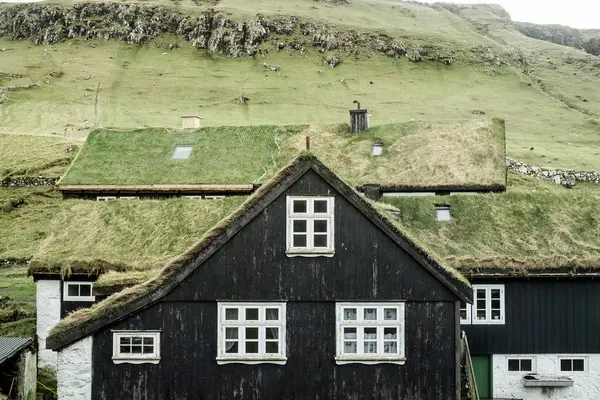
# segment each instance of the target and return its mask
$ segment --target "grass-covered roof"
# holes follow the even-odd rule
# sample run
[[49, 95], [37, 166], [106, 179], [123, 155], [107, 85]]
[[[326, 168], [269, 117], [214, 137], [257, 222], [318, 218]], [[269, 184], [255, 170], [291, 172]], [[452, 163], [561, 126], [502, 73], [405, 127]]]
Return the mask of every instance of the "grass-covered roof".
[[[567, 274], [587, 273], [600, 268], [600, 216], [597, 210], [600, 199], [600, 188], [596, 185], [580, 185], [572, 189], [566, 189], [561, 186], [537, 181], [531, 178], [510, 173], [508, 191], [502, 194], [484, 194], [472, 196], [418, 197], [384, 197], [383, 201], [400, 209], [402, 217], [397, 223], [409, 232], [418, 242], [431, 249], [451, 265], [465, 273], [478, 275], [499, 274], [506, 275]], [[453, 221], [448, 222], [435, 221], [435, 204], [450, 204]]]
[[[349, 134], [346, 125], [208, 127], [190, 131], [151, 128], [125, 131], [112, 129], [100, 129], [91, 133], [60, 185], [191, 184], [258, 184], [264, 182], [306, 148], [306, 136], [310, 136], [311, 151], [351, 186], [374, 183], [389, 187], [400, 186], [432, 187], [439, 186], [503, 186], [505, 182], [505, 151], [503, 122], [498, 120], [439, 123], [411, 122], [376, 126], [362, 134]], [[193, 149], [189, 160], [173, 160], [172, 155], [176, 145], [192, 145]], [[375, 143], [384, 143], [384, 153], [379, 157], [371, 156], [371, 146]]]

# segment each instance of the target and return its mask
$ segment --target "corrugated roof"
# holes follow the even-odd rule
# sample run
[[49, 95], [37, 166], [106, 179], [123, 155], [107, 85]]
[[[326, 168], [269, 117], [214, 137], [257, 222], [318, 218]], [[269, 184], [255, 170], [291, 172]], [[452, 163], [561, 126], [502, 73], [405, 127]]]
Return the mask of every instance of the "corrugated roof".
[[14, 338], [2, 337], [0, 340], [0, 365], [11, 358], [33, 342], [33, 338]]

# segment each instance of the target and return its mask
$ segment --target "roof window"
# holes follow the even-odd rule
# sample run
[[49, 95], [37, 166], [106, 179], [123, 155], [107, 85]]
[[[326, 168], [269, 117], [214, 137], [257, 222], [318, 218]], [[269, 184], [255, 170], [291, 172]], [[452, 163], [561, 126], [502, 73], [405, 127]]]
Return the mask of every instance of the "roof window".
[[190, 158], [193, 148], [193, 146], [189, 145], [177, 145], [174, 150], [171, 159], [174, 160], [186, 160]]
[[452, 217], [450, 211], [450, 205], [444, 204], [437, 204], [435, 205], [436, 215], [436, 220], [439, 221], [451, 221]]

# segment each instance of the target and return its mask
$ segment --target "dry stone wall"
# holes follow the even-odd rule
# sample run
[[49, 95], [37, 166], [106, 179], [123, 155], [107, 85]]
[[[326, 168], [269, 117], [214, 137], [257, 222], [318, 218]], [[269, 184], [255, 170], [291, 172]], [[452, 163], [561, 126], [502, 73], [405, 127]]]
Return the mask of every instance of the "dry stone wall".
[[508, 170], [522, 174], [536, 177], [541, 180], [563, 185], [563, 186], [570, 187], [579, 182], [596, 183], [600, 183], [600, 173], [591, 171], [576, 171], [572, 169], [561, 170], [559, 169], [549, 169], [530, 165], [524, 162], [512, 159], [508, 157], [506, 159], [506, 163]]
[[38, 177], [8, 177], [3, 179], [0, 183], [0, 187], [8, 188], [13, 187], [20, 187], [43, 186], [48, 186], [55, 185], [59, 179], [58, 177], [50, 178], [40, 176]]

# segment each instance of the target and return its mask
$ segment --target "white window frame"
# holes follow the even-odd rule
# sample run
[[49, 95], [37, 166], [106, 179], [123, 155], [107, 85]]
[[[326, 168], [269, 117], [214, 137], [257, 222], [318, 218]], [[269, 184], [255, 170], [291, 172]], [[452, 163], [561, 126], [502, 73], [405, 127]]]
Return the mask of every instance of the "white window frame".
[[117, 200], [117, 197], [115, 196], [97, 196], [96, 199], [98, 201], [108, 201]]
[[[266, 363], [270, 363], [284, 365], [287, 361], [286, 350], [286, 302], [218, 302], [218, 337], [217, 356], [216, 360], [219, 365], [231, 363], [255, 364]], [[258, 328], [258, 353], [246, 353], [244, 350], [246, 339], [246, 328]], [[266, 353], [266, 344], [268, 340], [266, 337], [266, 329], [270, 327], [275, 327], [279, 329], [278, 345], [279, 353]], [[226, 328], [238, 328], [238, 353], [227, 353], [226, 350], [227, 345]], [[259, 316], [259, 320], [245, 320], [246, 309], [251, 309], [258, 308]], [[238, 320], [226, 320], [226, 309], [238, 308]], [[266, 309], [278, 309], [279, 320], [266, 320]]]
[[[563, 355], [558, 357], [557, 373], [562, 375], [566, 374], [583, 375], [587, 375], [589, 370], [589, 360], [588, 356], [576, 355]], [[583, 360], [584, 366], [584, 371], [563, 371], [561, 368], [561, 362], [564, 360]]]
[[[471, 323], [474, 325], [501, 325], [505, 324], [505, 289], [503, 284], [498, 285], [498, 284], [493, 285], [485, 284], [480, 285], [473, 285], [473, 301], [471, 314], [472, 318]], [[477, 319], [477, 299], [478, 301], [477, 292], [479, 290], [486, 290], [486, 319]], [[492, 310], [491, 307], [491, 291], [496, 289], [500, 291], [500, 319], [491, 319]]]
[[466, 317], [464, 320], [461, 316], [460, 320], [460, 324], [463, 325], [469, 325], [471, 324], [472, 316], [472, 304], [467, 303], [462, 301], [459, 301], [461, 305], [459, 309], [459, 313], [463, 310], [462, 305], [462, 303], [465, 303], [466, 309]]
[[451, 206], [449, 205], [441, 204], [437, 204], [436, 206], [435, 204], [436, 217], [436, 221], [444, 222], [451, 221], [453, 220], [451, 212]]
[[[143, 364], [147, 363], [154, 364], [158, 364], [160, 360], [160, 331], [131, 331], [113, 330], [113, 354], [112, 359], [114, 364], [130, 363], [131, 364]], [[125, 337], [134, 338], [146, 338], [150, 337], [153, 338], [153, 352], [144, 354], [140, 353], [136, 354], [126, 353], [120, 353], [120, 339]]]
[[[536, 363], [536, 357], [534, 356], [507, 356], [506, 359], [506, 372], [510, 374], [536, 373], [537, 368]], [[512, 360], [518, 360], [519, 362], [519, 368], [521, 368], [521, 363], [523, 360], [527, 360], [531, 361], [531, 370], [526, 371], [521, 369], [517, 371], [513, 371], [509, 370], [509, 362]]]
[[[402, 365], [406, 362], [405, 353], [405, 302], [340, 302], [336, 304], [336, 355], [335, 360], [338, 365], [354, 363], [371, 364], [389, 363]], [[369, 327], [377, 327], [377, 345], [380, 352], [376, 353], [364, 353], [364, 332], [361, 328], [366, 328]], [[397, 328], [397, 344], [398, 352], [392, 355], [383, 352], [384, 336], [384, 328]], [[343, 352], [344, 346], [344, 328], [351, 328], [353, 327], [357, 328], [357, 353], [347, 354]], [[391, 321], [383, 319], [383, 308], [395, 308], [397, 311], [397, 320]], [[357, 308], [357, 320], [344, 320], [344, 308]], [[364, 320], [364, 308], [377, 308], [377, 320]]]
[[[93, 295], [93, 282], [79, 281], [63, 281], [63, 301], [77, 301], [94, 302], [96, 297]], [[90, 286], [90, 296], [71, 296], [67, 293], [69, 293], [69, 286], [76, 286], [74, 285], [81, 286]], [[80, 289], [77, 291], [80, 292]]]
[[[335, 197], [331, 196], [287, 196], [286, 240], [286, 254], [291, 257], [294, 256], [321, 256], [332, 257], [334, 253], [334, 205]], [[293, 220], [307, 220], [307, 247], [293, 247]], [[326, 220], [328, 229], [327, 236], [327, 247], [314, 247], [314, 227], [311, 222], [315, 220]], [[307, 213], [293, 213], [293, 202], [296, 200], [307, 200]], [[314, 200], [327, 200], [327, 213], [314, 213]]]

